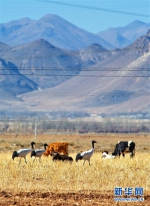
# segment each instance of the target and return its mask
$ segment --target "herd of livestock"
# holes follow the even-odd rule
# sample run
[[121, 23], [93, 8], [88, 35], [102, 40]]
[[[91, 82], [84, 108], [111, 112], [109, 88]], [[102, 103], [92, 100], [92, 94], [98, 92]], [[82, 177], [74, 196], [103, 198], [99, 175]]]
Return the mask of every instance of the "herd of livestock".
[[[25, 162], [26, 163], [27, 163], [26, 158], [27, 154], [29, 154], [30, 152], [31, 158], [34, 157], [34, 161], [33, 159], [34, 162], [36, 158], [39, 158], [39, 161], [41, 161], [41, 157], [44, 156], [52, 156], [52, 160], [55, 161], [57, 160], [62, 161], [73, 161], [73, 158], [69, 156], [68, 155], [68, 149], [69, 143], [67, 142], [55, 142], [48, 145], [46, 144], [44, 144], [44, 148], [42, 149], [34, 149], [35, 142], [31, 142], [31, 148], [29, 149], [21, 149], [17, 151], [14, 151], [12, 155], [12, 159], [14, 160], [14, 158], [19, 157], [20, 157], [20, 161], [19, 164], [21, 162], [21, 158], [24, 158]], [[127, 150], [130, 152], [130, 157], [134, 157], [135, 153], [135, 143], [132, 141], [121, 141], [116, 144], [114, 151], [111, 155], [107, 153], [109, 152], [107, 151], [103, 151], [102, 154], [102, 158], [110, 158], [108, 159], [114, 158], [121, 155], [124, 157]], [[78, 160], [84, 160], [83, 164], [84, 166], [86, 159], [89, 163], [90, 166], [90, 160], [93, 154], [94, 150], [94, 144], [97, 143], [94, 139], [92, 142], [92, 148], [89, 150], [83, 152], [83, 151], [77, 154], [76, 157], [76, 162], [78, 162]]]

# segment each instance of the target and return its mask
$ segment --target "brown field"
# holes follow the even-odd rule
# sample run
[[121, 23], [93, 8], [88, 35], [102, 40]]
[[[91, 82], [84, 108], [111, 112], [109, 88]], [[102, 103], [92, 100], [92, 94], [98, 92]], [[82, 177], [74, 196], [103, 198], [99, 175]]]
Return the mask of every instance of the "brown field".
[[[0, 205], [4, 206], [5, 205], [29, 206], [33, 205], [70, 206], [82, 206], [119, 205], [137, 205], [150, 206], [150, 134], [87, 134], [81, 135], [77, 134], [71, 135], [63, 135], [59, 134], [47, 135], [38, 135], [36, 140], [34, 139], [34, 135], [20, 135], [0, 134]], [[11, 157], [13, 151], [22, 148], [29, 148], [31, 140], [36, 142], [36, 148], [43, 148], [44, 143], [50, 143], [56, 141], [69, 141], [69, 156], [71, 156], [75, 159], [76, 154], [81, 151], [87, 150], [91, 148], [91, 140], [95, 139], [99, 143], [95, 145], [95, 152], [91, 159], [91, 166], [86, 162], [84, 166], [82, 161], [70, 163], [64, 162], [52, 162], [51, 157], [42, 157], [42, 161], [40, 164], [37, 158], [33, 164], [33, 160], [28, 154], [27, 158], [27, 164], [25, 164], [23, 159], [19, 166], [19, 158], [17, 158], [13, 161]], [[138, 203], [133, 202], [125, 203], [118, 203], [114, 202], [114, 187], [134, 187], [144, 187], [144, 202]], [[101, 159], [101, 153], [103, 150], [107, 150], [111, 153], [114, 149], [116, 143], [121, 140], [133, 140], [136, 144], [136, 151], [135, 158], [131, 159], [127, 153], [125, 158], [105, 159]]]

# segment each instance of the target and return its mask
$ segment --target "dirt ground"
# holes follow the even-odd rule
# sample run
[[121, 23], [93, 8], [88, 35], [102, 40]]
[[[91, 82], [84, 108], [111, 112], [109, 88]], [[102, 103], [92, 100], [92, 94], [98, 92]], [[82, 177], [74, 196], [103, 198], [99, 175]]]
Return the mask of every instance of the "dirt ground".
[[80, 192], [76, 193], [60, 193], [44, 192], [46, 193], [38, 192], [32, 192], [24, 193], [22, 192], [15, 194], [9, 192], [1, 191], [0, 194], [0, 206], [10, 206], [14, 205], [19, 206], [39, 206], [37, 205], [44, 206], [94, 206], [102, 206], [107, 205], [114, 206], [119, 205], [126, 206], [130, 205], [131, 206], [149, 206], [150, 204], [150, 195], [145, 196], [144, 198], [144, 202], [138, 203], [133, 202], [123, 203], [124, 202], [119, 203], [114, 201], [114, 196], [108, 192], [103, 194], [101, 193], [94, 192], [84, 193]]

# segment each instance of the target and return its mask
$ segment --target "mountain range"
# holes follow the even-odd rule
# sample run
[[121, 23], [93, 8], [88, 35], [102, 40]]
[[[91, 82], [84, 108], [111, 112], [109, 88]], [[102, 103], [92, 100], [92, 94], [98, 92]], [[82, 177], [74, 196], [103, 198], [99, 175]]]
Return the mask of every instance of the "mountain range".
[[131, 44], [139, 37], [145, 35], [150, 27], [150, 23], [146, 23], [139, 21], [136, 20], [132, 22], [124, 27], [112, 28], [110, 28], [97, 34], [105, 40], [106, 40], [112, 45], [116, 48], [123, 48]]
[[[42, 111], [46, 112], [55, 111], [73, 111], [78, 112], [82, 111], [92, 113], [118, 114], [140, 112], [149, 112], [150, 106], [150, 99], [149, 95], [150, 87], [149, 81], [150, 71], [150, 29], [148, 29], [148, 24], [136, 21], [132, 23], [125, 28], [122, 27], [102, 32], [95, 35], [80, 29], [59, 17], [54, 15], [47, 15], [37, 21], [26, 18], [21, 20], [9, 22], [0, 26], [0, 31], [2, 35], [0, 46], [0, 63], [1, 67], [0, 74], [0, 90], [1, 94], [0, 101], [0, 106], [1, 110], [18, 111]], [[110, 39], [109, 32], [119, 39], [116, 44]], [[47, 33], [47, 31], [44, 39], [43, 32], [46, 28], [52, 28], [53, 32]], [[78, 36], [82, 37], [79, 42]]]
[[27, 44], [39, 39], [44, 39], [53, 45], [57, 47], [65, 49], [74, 50], [82, 49], [95, 43], [99, 44], [106, 49], [123, 48], [134, 42], [137, 38], [141, 36], [146, 34], [150, 25], [150, 23], [146, 23], [138, 21], [137, 20], [129, 24], [124, 27], [112, 28], [107, 29], [109, 30], [99, 32], [99, 33], [95, 34], [88, 32], [74, 25], [62, 18], [56, 15], [48, 14], [38, 20], [34, 20], [27, 18], [20, 19], [15, 21], [13, 21], [6, 23], [0, 24], [0, 41], [7, 44], [11, 46], [16, 46], [24, 44]]
[[52, 15], [48, 14], [38, 20], [32, 20], [28, 18], [24, 18], [19, 20], [6, 23], [2, 24], [0, 24], [1, 42], [8, 44], [11, 46], [18, 46], [18, 45], [30, 43], [36, 40], [40, 39], [44, 39], [51, 43], [52, 44], [57, 47], [71, 50], [75, 50], [83, 48], [92, 44], [93, 43], [97, 43], [105, 47], [109, 48], [109, 49], [114, 47], [108, 43], [108, 42], [104, 40], [99, 36], [91, 33], [79, 28], [62, 18], [56, 15]]

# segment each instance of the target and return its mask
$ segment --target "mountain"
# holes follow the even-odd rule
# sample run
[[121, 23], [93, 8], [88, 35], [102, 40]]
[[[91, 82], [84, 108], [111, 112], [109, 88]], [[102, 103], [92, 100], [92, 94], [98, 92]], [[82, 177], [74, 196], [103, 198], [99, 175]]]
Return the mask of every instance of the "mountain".
[[13, 98], [11, 97], [16, 98], [17, 95], [20, 94], [33, 91], [33, 90], [37, 90], [37, 85], [33, 82], [24, 76], [20, 74], [18, 68], [17, 70], [17, 66], [10, 62], [6, 62], [4, 59], [0, 58], [0, 86], [1, 94], [4, 94], [0, 97], [3, 98], [9, 99]]
[[[116, 114], [140, 112], [149, 112], [149, 104], [150, 100], [149, 91], [149, 79], [150, 69], [149, 65], [150, 61], [150, 30], [148, 30], [147, 34], [140, 37], [132, 44], [122, 49], [108, 50], [97, 44], [93, 44], [81, 50], [71, 51], [58, 48], [42, 38], [31, 43], [14, 47], [1, 43], [0, 54], [1, 58], [1, 66], [5, 69], [1, 75], [1, 93], [8, 92], [5, 98], [1, 94], [0, 105], [1, 111], [15, 111], [16, 109], [20, 111], [59, 112], [64, 111], [70, 112], [103, 113], [112, 115]], [[12, 88], [19, 88], [16, 95], [10, 101], [9, 96], [10, 91], [12, 96], [16, 90]], [[20, 78], [22, 78], [22, 82], [20, 83]], [[19, 87], [16, 86], [19, 81]]]
[[80, 57], [75, 55], [71, 52], [59, 49], [48, 42], [42, 39], [33, 42], [29, 44], [17, 46], [18, 47], [11, 47], [11, 48], [6, 50], [6, 49], [0, 51], [0, 56], [6, 60], [11, 62], [16, 65], [20, 73], [28, 78], [32, 81], [36, 83], [40, 89], [41, 89], [54, 86], [69, 78], [70, 78], [69, 74], [75, 75], [79, 73], [80, 69], [81, 62]]
[[46, 40], [55, 46], [60, 48], [72, 50], [75, 50], [83, 48], [95, 43], [99, 44], [105, 48], [110, 49], [114, 47], [106, 41], [97, 35], [91, 33], [79, 28], [60, 17], [56, 15], [52, 15], [48, 14], [38, 20], [33, 20], [26, 18], [16, 21], [0, 24], [1, 42], [5, 43], [11, 46], [16, 46], [30, 43], [39, 39], [44, 39]]
[[[44, 90], [44, 92], [40, 91], [36, 91], [18, 96], [24, 101], [24, 105], [28, 105], [28, 110], [41, 111], [58, 111], [58, 107], [60, 111], [82, 111], [92, 113], [119, 114], [125, 113], [140, 112], [149, 112], [149, 103], [150, 99], [149, 94], [150, 87], [149, 86], [149, 78], [150, 70], [149, 66], [150, 58], [150, 30], [146, 35], [139, 38], [131, 45], [121, 50], [114, 51], [114, 54], [97, 64], [89, 67], [89, 70], [81, 71], [80, 74], [60, 84], [55, 87]], [[31, 107], [33, 100], [35, 103], [35, 108]], [[39, 96], [41, 97], [39, 101]]]
[[2, 42], [11, 46], [18, 46], [24, 44], [28, 44], [39, 39], [44, 39], [56, 47], [64, 49], [73, 50], [77, 50], [82, 49], [91, 45], [92, 44], [98, 44], [107, 49], [123, 48], [129, 45], [135, 41], [139, 37], [146, 34], [146, 33], [150, 27], [150, 23], [146, 23], [142, 22], [136, 20], [136, 21], [132, 22], [124, 27], [110, 28], [108, 30], [102, 31], [97, 34], [93, 34], [82, 29], [74, 25], [62, 18], [56, 15], [51, 14], [47, 14], [38, 20], [34, 20], [27, 18], [20, 19], [15, 21], [11, 21], [7, 23], [0, 24], [1, 42]]
[[126, 46], [131, 44], [132, 42], [127, 39], [116, 30], [118, 29], [112, 28], [109, 29], [105, 31], [100, 32], [98, 35], [104, 39], [107, 39], [109, 43], [110, 43], [116, 48], [122, 48], [126, 47]]
[[82, 60], [88, 62], [87, 68], [88, 67], [92, 65], [92, 64], [89, 64], [90, 62], [94, 64], [102, 61], [112, 55], [112, 53], [108, 50], [102, 47], [101, 45], [97, 44], [93, 44], [85, 48], [78, 51], [80, 56], [81, 56]]
[[124, 27], [121, 27], [117, 28], [118, 32], [127, 39], [131, 42], [134, 42], [137, 38], [141, 36], [146, 35], [147, 32], [150, 28], [150, 23], [146, 23], [136, 20], [132, 22]]
[[[22, 19], [11, 21], [7, 23], [1, 23], [0, 26], [1, 42], [5, 43], [10, 45], [13, 45], [13, 42], [17, 41], [18, 35], [21, 35], [20, 31], [24, 28], [26, 28], [26, 27], [34, 22], [35, 21], [28, 18], [24, 18]], [[12, 44], [11, 43], [12, 41]]]
[[124, 27], [112, 28], [110, 28], [104, 31], [98, 33], [99, 36], [106, 40], [112, 45], [116, 48], [123, 48], [131, 44], [139, 37], [145, 35], [150, 27], [150, 23], [146, 23], [142, 22], [135, 20], [137, 21], [132, 22]]
[[94, 65], [109, 57], [112, 54], [107, 50], [102, 47], [102, 46], [95, 44], [82, 50], [76, 51], [71, 51], [58, 48], [54, 46], [47, 41], [43, 39], [39, 39], [29, 44], [22, 45], [14, 47], [10, 47], [4, 43], [0, 43], [1, 48], [0, 51], [0, 56], [6, 60], [11, 62], [16, 65], [20, 74], [24, 75], [29, 79], [37, 84], [39, 89], [41, 89], [53, 87], [74, 76], [79, 75], [80, 71], [92, 65]]

